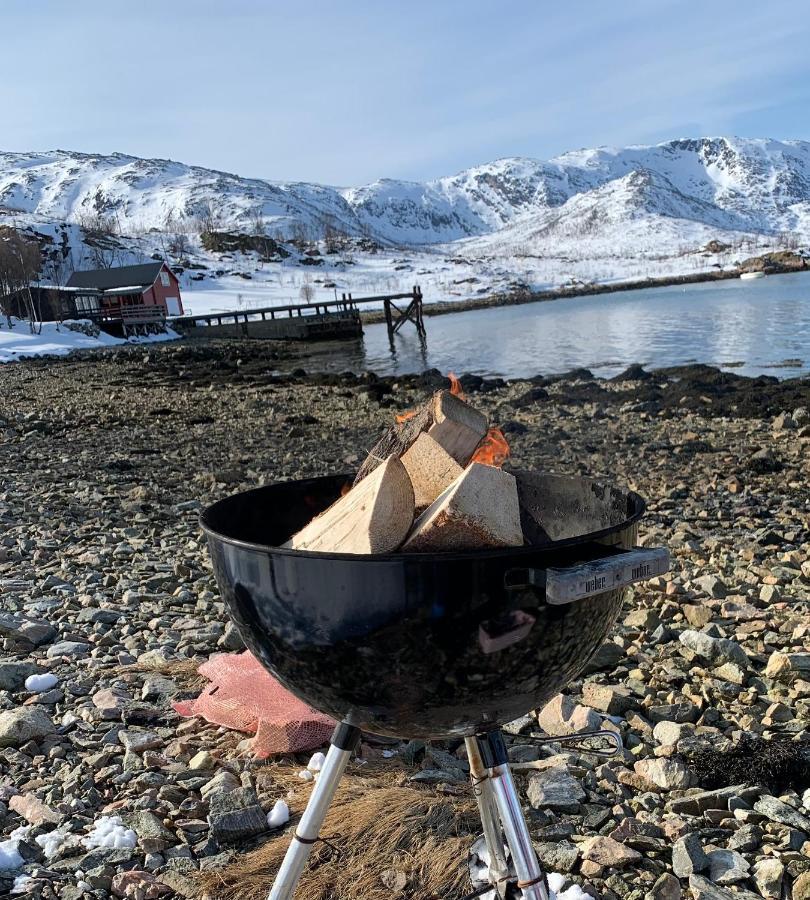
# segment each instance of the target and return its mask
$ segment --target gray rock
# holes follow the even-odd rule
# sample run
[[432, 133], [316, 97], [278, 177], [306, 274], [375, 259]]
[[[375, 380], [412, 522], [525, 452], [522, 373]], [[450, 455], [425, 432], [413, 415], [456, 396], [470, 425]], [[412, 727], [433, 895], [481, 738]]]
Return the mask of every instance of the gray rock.
[[92, 649], [92, 645], [82, 642], [65, 640], [51, 645], [48, 649], [46, 654], [49, 658], [66, 657], [73, 659], [82, 657], [88, 655]]
[[723, 887], [714, 884], [707, 878], [698, 874], [693, 874], [689, 876], [689, 888], [694, 900], [741, 900], [741, 894], [749, 897], [754, 896], [747, 892], [733, 892]]
[[527, 791], [527, 796], [531, 805], [534, 809], [549, 809], [557, 811], [574, 813], [578, 811], [580, 803], [586, 799], [586, 794], [579, 782], [562, 767], [556, 767], [532, 775], [529, 780]]
[[26, 679], [40, 670], [32, 663], [14, 660], [9, 661], [0, 661], [0, 690], [10, 691], [14, 692], [23, 688]]
[[268, 831], [268, 822], [253, 788], [240, 787], [226, 792], [219, 791], [210, 795], [210, 808], [208, 818], [211, 835], [215, 840], [226, 843], [233, 843]]
[[627, 687], [612, 685], [605, 685], [594, 682], [586, 682], [582, 689], [583, 702], [588, 706], [613, 716], [622, 716], [629, 710], [638, 706], [638, 702]]
[[466, 783], [467, 779], [463, 772], [459, 769], [455, 768], [450, 770], [446, 770], [433, 768], [428, 768], [415, 773], [407, 779], [412, 782], [429, 784], [452, 783]]
[[719, 577], [709, 574], [697, 578], [694, 582], [699, 589], [713, 598], [720, 599], [724, 599], [728, 593], [728, 589], [725, 583]]
[[645, 895], [644, 900], [680, 900], [682, 893], [680, 884], [677, 878], [670, 873], [664, 872], [658, 878], [650, 890]]
[[19, 747], [31, 740], [36, 741], [44, 737], [55, 733], [56, 729], [51, 719], [42, 707], [36, 706], [27, 706], [0, 713], [0, 747]]
[[685, 765], [678, 759], [661, 757], [640, 760], [634, 764], [634, 770], [643, 777], [665, 790], [682, 789], [690, 787], [693, 782], [693, 777]]
[[753, 878], [759, 892], [764, 898], [779, 898], [782, 894], [782, 887], [785, 869], [778, 858], [763, 858], [756, 861], [753, 868]]
[[716, 884], [733, 884], [748, 879], [750, 868], [748, 863], [742, 855], [733, 850], [720, 848], [713, 850], [706, 854], [709, 861], [709, 879]]
[[746, 789], [744, 784], [691, 794], [686, 797], [676, 799], [669, 802], [668, 807], [671, 812], [680, 814], [697, 815], [709, 809], [716, 809], [723, 810], [728, 808], [728, 803], [731, 798], [737, 796]]
[[177, 839], [176, 835], [165, 827], [161, 819], [149, 811], [140, 811], [133, 814], [130, 818], [129, 825], [136, 832], [140, 846], [146, 853], [157, 853], [176, 843]]
[[690, 629], [688, 629], [679, 634], [679, 640], [681, 644], [691, 651], [707, 660], [712, 660], [716, 657], [718, 640], [706, 633]]
[[577, 846], [566, 841], [557, 842], [539, 842], [534, 844], [534, 848], [537, 854], [539, 861], [543, 867], [559, 873], [568, 873], [573, 871], [580, 856], [580, 852]]
[[806, 836], [810, 837], [810, 818], [802, 814], [794, 808], [772, 796], [766, 794], [754, 803], [754, 810], [765, 816], [772, 821], [783, 824], [803, 832]]
[[728, 849], [744, 852], [750, 852], [756, 849], [760, 845], [763, 834], [762, 829], [756, 824], [750, 823], [742, 826], [734, 833], [728, 841]]
[[693, 832], [679, 839], [673, 844], [672, 853], [672, 867], [674, 874], [680, 878], [685, 878], [695, 873], [701, 872], [708, 868], [709, 860], [702, 847], [699, 835]]

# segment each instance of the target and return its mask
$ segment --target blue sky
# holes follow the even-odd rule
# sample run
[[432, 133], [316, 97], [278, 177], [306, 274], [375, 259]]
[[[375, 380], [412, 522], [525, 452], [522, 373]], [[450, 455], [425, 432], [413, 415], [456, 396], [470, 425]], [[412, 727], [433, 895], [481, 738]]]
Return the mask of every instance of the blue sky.
[[810, 139], [810, 19], [802, 2], [654, 0], [493, 2], [443, 0], [398, 2], [285, 2], [182, 0], [103, 0], [4, 0], [0, 6], [4, 76], [0, 83], [0, 150], [68, 149], [161, 157], [270, 179], [359, 184], [381, 177], [432, 178], [499, 157], [517, 155], [545, 158], [579, 147], [655, 142], [675, 137], [727, 134]]

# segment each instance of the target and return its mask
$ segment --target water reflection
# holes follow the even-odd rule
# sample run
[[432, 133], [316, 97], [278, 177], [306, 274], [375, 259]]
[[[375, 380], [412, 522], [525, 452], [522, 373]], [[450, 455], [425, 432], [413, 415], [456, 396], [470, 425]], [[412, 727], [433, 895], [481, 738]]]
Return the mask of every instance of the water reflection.
[[467, 371], [512, 378], [586, 367], [601, 375], [613, 375], [635, 361], [651, 368], [695, 362], [734, 367], [735, 371], [753, 375], [765, 373], [787, 378], [807, 372], [810, 355], [810, 274], [803, 273], [743, 282], [736, 279], [708, 284], [660, 288], [484, 310], [427, 318], [427, 344], [422, 343], [413, 328], [405, 327], [396, 337], [392, 352], [384, 324], [367, 326], [363, 340], [313, 348], [303, 365], [313, 370], [342, 371], [371, 369], [381, 374], [415, 372], [434, 367], [442, 371]]

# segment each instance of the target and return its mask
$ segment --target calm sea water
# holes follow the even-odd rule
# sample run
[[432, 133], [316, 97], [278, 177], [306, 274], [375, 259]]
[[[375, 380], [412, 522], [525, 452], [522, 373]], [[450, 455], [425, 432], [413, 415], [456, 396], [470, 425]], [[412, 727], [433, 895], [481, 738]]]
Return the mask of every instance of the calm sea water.
[[707, 363], [748, 375], [768, 374], [784, 378], [810, 373], [810, 272], [743, 281], [737, 279], [694, 285], [649, 289], [467, 312], [426, 318], [427, 343], [422, 347], [412, 327], [405, 327], [390, 350], [385, 325], [366, 326], [363, 339], [316, 348], [303, 365], [314, 371], [372, 370], [381, 375], [419, 372], [427, 368], [513, 378], [561, 372], [584, 366], [599, 375], [614, 375], [636, 361], [651, 369], [689, 363]]

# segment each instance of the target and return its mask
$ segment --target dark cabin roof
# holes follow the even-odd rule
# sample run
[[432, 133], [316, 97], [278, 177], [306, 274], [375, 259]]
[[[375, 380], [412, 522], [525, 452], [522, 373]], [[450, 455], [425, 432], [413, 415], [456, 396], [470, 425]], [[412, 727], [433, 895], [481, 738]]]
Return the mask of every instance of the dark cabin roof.
[[159, 261], [145, 264], [94, 270], [78, 271], [73, 273], [67, 283], [67, 287], [73, 287], [90, 288], [98, 290], [106, 290], [118, 287], [129, 287], [142, 285], [146, 288], [152, 285], [155, 281], [164, 264]]

